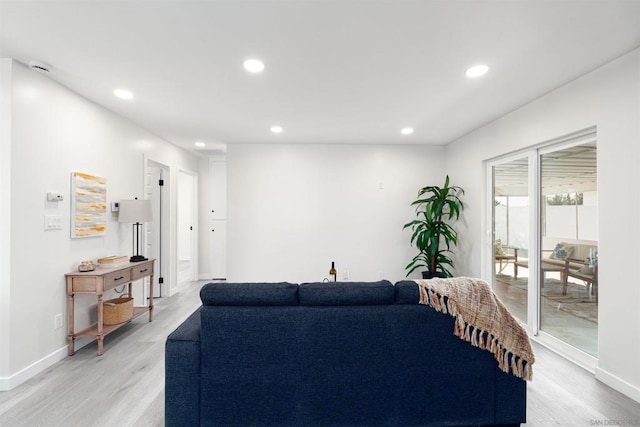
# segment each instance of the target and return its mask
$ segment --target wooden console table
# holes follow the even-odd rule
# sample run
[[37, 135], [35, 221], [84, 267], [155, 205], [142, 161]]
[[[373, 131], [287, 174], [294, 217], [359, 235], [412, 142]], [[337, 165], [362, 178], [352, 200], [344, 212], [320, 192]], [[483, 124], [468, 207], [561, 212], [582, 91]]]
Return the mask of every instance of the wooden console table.
[[[152, 322], [153, 304], [153, 291], [154, 259], [140, 262], [128, 263], [123, 266], [112, 268], [99, 267], [89, 272], [74, 272], [66, 274], [68, 310], [68, 352], [70, 356], [74, 354], [75, 338], [96, 338], [98, 343], [98, 355], [103, 355], [103, 340], [105, 336], [129, 322], [129, 321], [114, 325], [103, 325], [103, 293], [118, 286], [128, 284], [128, 292], [131, 296], [132, 282], [150, 276], [149, 289], [149, 305], [144, 307], [134, 307], [132, 319], [149, 311], [149, 322]], [[97, 298], [97, 306], [98, 318], [97, 323], [76, 333], [74, 331], [74, 298], [75, 294], [95, 294]]]

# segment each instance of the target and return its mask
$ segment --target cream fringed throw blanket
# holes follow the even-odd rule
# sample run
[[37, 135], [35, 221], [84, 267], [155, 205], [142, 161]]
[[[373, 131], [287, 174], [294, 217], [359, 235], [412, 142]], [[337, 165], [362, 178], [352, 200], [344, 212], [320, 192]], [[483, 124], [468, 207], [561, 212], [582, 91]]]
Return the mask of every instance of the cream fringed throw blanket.
[[517, 377], [527, 380], [532, 380], [532, 365], [535, 361], [533, 352], [526, 332], [495, 295], [488, 284], [483, 280], [464, 277], [447, 279], [416, 280], [420, 294], [420, 304], [425, 304], [433, 307], [436, 311], [453, 316], [455, 320], [454, 334], [474, 346], [491, 352], [494, 356], [503, 372], [510, 372]]

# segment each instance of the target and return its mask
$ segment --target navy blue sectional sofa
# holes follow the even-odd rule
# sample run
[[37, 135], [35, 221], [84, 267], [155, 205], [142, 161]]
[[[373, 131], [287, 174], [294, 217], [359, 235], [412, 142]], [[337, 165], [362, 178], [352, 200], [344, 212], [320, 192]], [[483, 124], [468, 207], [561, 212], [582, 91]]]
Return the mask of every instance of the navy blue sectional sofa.
[[169, 426], [442, 426], [518, 425], [526, 421], [526, 384], [523, 380], [501, 371], [491, 353], [474, 347], [453, 335], [454, 319], [419, 303], [418, 287], [413, 281], [381, 282], [311, 283], [302, 284], [280, 283], [249, 284], [237, 283], [209, 283], [201, 289], [202, 306], [172, 333], [166, 342], [165, 424]]

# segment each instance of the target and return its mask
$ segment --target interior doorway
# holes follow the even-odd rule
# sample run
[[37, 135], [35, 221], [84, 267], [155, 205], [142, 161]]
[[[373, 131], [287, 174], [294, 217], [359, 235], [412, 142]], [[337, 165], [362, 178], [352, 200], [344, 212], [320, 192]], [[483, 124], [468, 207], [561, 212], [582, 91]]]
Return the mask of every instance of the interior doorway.
[[177, 230], [178, 228], [177, 242], [178, 286], [197, 280], [196, 273], [196, 218], [195, 214], [196, 210], [196, 205], [197, 177], [189, 172], [179, 171], [178, 176]]
[[[145, 232], [146, 252], [147, 256], [156, 259], [155, 267], [154, 288], [153, 292], [154, 298], [169, 296], [169, 285], [167, 281], [170, 276], [169, 247], [169, 231], [170, 217], [169, 213], [170, 199], [170, 171], [169, 166], [147, 159], [145, 177], [145, 194], [147, 199], [151, 200], [153, 221], [146, 224]], [[144, 286], [145, 298], [148, 298], [147, 291], [148, 287]]]

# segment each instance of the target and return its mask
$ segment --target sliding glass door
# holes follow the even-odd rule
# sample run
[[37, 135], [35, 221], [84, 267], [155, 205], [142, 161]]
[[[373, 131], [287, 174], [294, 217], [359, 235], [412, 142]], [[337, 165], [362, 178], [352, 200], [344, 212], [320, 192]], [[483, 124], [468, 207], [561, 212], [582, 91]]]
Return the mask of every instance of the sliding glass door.
[[557, 149], [541, 150], [539, 155], [541, 191], [540, 208], [540, 330], [545, 332], [597, 358], [598, 308], [597, 254], [598, 240], [597, 211], [598, 196], [597, 189], [597, 152], [596, 141]]
[[494, 289], [507, 308], [528, 327], [530, 333], [550, 337], [597, 359], [598, 301], [597, 149], [595, 129], [589, 129], [525, 151], [517, 155], [489, 162], [488, 171], [491, 185], [489, 197]]
[[493, 274], [496, 293], [510, 311], [523, 323], [527, 323], [529, 277], [527, 269], [522, 267], [528, 263], [529, 243], [529, 213], [530, 207], [528, 191], [528, 157], [521, 157], [507, 161], [492, 166], [493, 194], [492, 206], [493, 216], [493, 261], [494, 265]]

